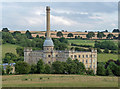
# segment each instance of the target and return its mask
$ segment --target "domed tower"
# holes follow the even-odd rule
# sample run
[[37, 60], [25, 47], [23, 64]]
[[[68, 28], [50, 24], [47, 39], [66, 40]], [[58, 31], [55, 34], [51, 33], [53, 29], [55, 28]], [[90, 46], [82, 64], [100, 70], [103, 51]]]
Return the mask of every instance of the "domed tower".
[[43, 46], [44, 52], [43, 53], [44, 57], [43, 55], [43, 60], [46, 64], [47, 63], [51, 64], [54, 60], [53, 57], [54, 59], [54, 51], [53, 53], [54, 46], [53, 42], [50, 36], [50, 7], [47, 6], [46, 9], [46, 14], [47, 14], [46, 18], [46, 22], [47, 26], [46, 25], [47, 30], [46, 34], [47, 32], [46, 39], [44, 42]]
[[46, 14], [47, 14], [46, 18], [46, 22], [47, 26], [46, 25], [47, 30], [46, 34], [47, 32], [46, 39], [44, 42], [43, 46], [44, 52], [52, 52], [54, 48], [54, 45], [52, 40], [50, 36], [50, 7], [48, 5], [46, 8]]

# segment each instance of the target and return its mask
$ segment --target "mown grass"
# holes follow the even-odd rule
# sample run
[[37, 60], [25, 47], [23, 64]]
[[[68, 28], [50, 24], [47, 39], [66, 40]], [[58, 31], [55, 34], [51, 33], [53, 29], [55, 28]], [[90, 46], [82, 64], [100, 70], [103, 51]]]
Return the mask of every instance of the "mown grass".
[[80, 45], [89, 45], [94, 46], [95, 41], [91, 40], [85, 40], [76, 39], [72, 40], [68, 40], [69, 43], [72, 43]]
[[118, 54], [109, 54], [111, 53], [107, 54], [105, 53], [101, 53], [97, 55], [98, 57], [97, 58], [98, 62], [106, 62], [111, 59], [116, 60], [118, 59]]
[[2, 78], [2, 86], [5, 87], [117, 87], [118, 85], [118, 78], [116, 77], [99, 76], [95, 76], [79, 75], [64, 75], [48, 74], [31, 74], [27, 75], [4, 75]]
[[16, 50], [17, 47], [21, 47], [20, 46], [11, 44], [2, 44], [2, 58], [4, 58], [6, 52], [7, 53], [10, 52], [8, 53], [13, 53], [17, 55]]
[[[67, 41], [70, 43], [72, 43], [80, 45], [90, 45], [94, 47], [95, 41], [95, 40], [86, 40], [76, 39], [72, 39]], [[105, 41], [111, 41], [115, 43], [117, 46], [118, 44], [118, 40], [96, 40], [102, 42]]]

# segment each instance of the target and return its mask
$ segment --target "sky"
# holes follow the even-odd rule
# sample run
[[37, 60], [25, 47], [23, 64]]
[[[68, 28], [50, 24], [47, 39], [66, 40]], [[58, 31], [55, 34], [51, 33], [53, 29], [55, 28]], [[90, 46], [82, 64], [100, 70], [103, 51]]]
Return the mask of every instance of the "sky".
[[65, 30], [73, 32], [78, 31], [83, 31], [81, 32], [88, 31], [102, 31], [107, 30], [111, 32], [113, 29], [118, 28], [118, 3], [116, 2], [48, 2], [50, 3], [46, 2], [3, 2], [2, 5], [2, 28], [5, 27], [6, 27], [10, 30], [17, 30], [24, 31], [28, 30], [33, 31], [45, 31], [46, 27], [46, 6], [50, 6], [51, 10], [51, 30]]

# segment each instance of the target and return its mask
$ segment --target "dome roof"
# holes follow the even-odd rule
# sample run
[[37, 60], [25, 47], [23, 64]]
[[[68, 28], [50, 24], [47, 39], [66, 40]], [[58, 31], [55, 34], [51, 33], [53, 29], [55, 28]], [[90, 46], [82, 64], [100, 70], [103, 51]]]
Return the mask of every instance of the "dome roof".
[[53, 42], [51, 38], [46, 38], [46, 40], [44, 42], [43, 46], [54, 46]]

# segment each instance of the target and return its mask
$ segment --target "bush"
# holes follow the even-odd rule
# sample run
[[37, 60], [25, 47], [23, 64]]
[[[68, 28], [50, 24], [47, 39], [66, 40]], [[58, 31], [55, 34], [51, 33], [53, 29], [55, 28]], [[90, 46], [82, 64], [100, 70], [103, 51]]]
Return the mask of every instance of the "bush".
[[98, 64], [97, 67], [97, 75], [104, 76], [107, 74], [104, 72], [106, 72], [105, 68], [103, 64]]
[[106, 48], [105, 47], [104, 53], [109, 53], [109, 50]]
[[37, 73], [44, 73], [45, 69], [44, 63], [42, 59], [40, 59], [37, 64]]
[[44, 78], [40, 77], [40, 81], [41, 80]]
[[103, 53], [102, 52], [100, 48], [97, 48], [97, 52], [99, 53]]
[[51, 73], [51, 69], [49, 65], [47, 64], [45, 64], [45, 74], [50, 74]]
[[104, 49], [106, 48], [110, 50], [117, 50], [118, 47], [116, 46], [114, 42], [110, 41], [102, 41], [104, 42], [95, 41], [95, 48], [99, 48]]
[[21, 61], [18, 61], [15, 65], [15, 69], [16, 73], [21, 74], [25, 74], [29, 73], [31, 68], [29, 64], [25, 62]]
[[112, 73], [112, 71], [109, 66], [108, 66], [106, 70], [106, 74], [107, 76], [111, 76], [115, 74]]
[[89, 68], [88, 69], [87, 71], [86, 69], [86, 74], [89, 75], [94, 75], [94, 71]]

